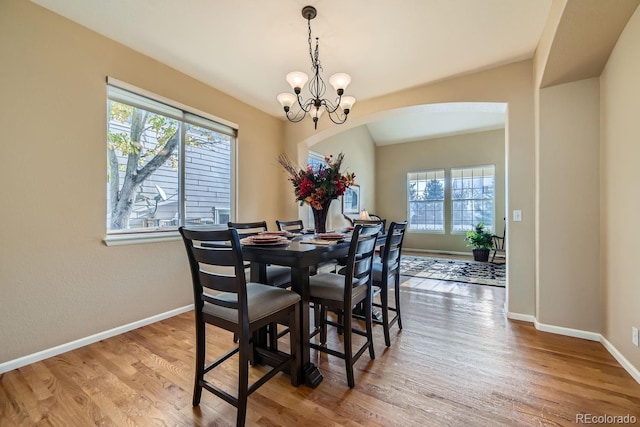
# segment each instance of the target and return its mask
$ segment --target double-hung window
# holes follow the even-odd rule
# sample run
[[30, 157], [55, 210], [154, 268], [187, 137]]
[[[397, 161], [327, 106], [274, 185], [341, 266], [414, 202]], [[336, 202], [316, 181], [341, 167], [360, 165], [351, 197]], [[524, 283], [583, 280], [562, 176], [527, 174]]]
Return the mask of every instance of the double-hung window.
[[411, 230], [444, 233], [444, 212], [445, 182], [444, 169], [438, 169], [418, 172], [411, 172], [407, 174], [408, 208], [409, 215], [408, 228]]
[[236, 131], [235, 127], [202, 113], [122, 83], [109, 79], [107, 113], [107, 207], [106, 222], [108, 234], [135, 233], [153, 231], [172, 231], [182, 225], [201, 224], [226, 224], [232, 218], [233, 200], [233, 173]]
[[487, 165], [462, 168], [451, 168], [452, 217], [452, 232], [465, 232], [472, 229], [479, 223], [483, 223], [488, 231], [494, 230], [495, 183], [495, 165]]

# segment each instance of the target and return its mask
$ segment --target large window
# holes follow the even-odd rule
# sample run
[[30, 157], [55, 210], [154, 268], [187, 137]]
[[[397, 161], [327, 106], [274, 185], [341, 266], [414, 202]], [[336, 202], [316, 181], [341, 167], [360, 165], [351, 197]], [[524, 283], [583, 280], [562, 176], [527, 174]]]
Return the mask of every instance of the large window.
[[175, 230], [179, 225], [198, 224], [225, 224], [230, 220], [232, 211], [232, 159], [235, 141], [235, 128], [194, 113], [160, 98], [141, 95], [112, 84], [108, 86], [108, 110], [107, 148], [108, 158], [107, 210], [107, 233], [113, 233]]
[[443, 169], [418, 172], [411, 172], [407, 174], [408, 192], [408, 204], [409, 220], [408, 229], [417, 231], [422, 230], [430, 232], [444, 232], [444, 213], [445, 179]]
[[495, 181], [495, 165], [461, 168], [451, 168], [452, 225], [452, 232], [465, 232], [472, 229], [480, 222], [484, 223], [486, 230], [494, 231]]

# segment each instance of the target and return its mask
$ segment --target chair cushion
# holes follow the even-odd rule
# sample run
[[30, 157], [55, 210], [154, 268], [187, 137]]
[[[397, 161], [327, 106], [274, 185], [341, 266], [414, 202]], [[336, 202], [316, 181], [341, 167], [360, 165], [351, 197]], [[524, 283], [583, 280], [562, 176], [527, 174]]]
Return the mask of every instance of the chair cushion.
[[268, 265], [266, 270], [267, 276], [267, 280], [268, 284], [275, 286], [280, 287], [290, 284], [291, 280], [291, 267], [282, 266]]
[[372, 273], [373, 281], [376, 282], [381, 282], [382, 280], [382, 270], [383, 266], [382, 263], [378, 262], [374, 262], [373, 265], [372, 269]]
[[[309, 281], [310, 287], [310, 295], [312, 299], [315, 298], [336, 301], [344, 301], [344, 295], [345, 277], [346, 276], [334, 273], [321, 273], [314, 276], [310, 277]], [[366, 286], [360, 286], [353, 289], [353, 300], [356, 301], [360, 300], [366, 296], [367, 288]]]
[[[248, 314], [249, 322], [251, 323], [266, 317], [278, 311], [295, 304], [300, 301], [300, 297], [297, 293], [287, 290], [268, 285], [251, 282], [247, 284]], [[219, 306], [205, 302], [203, 309], [204, 313], [217, 317], [222, 318], [230, 322], [238, 324], [238, 315], [237, 310]], [[228, 301], [236, 301], [238, 297], [234, 293], [223, 293], [216, 296], [219, 298]]]

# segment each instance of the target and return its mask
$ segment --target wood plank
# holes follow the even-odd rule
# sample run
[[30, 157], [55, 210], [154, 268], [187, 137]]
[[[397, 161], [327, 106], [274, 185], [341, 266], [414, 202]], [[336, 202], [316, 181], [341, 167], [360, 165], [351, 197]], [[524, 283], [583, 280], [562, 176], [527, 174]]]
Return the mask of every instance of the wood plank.
[[[355, 366], [356, 388], [348, 389], [343, 360], [312, 351], [311, 358], [326, 378], [317, 388], [292, 387], [286, 374], [279, 374], [249, 397], [247, 425], [272, 426], [346, 426], [574, 425], [578, 414], [636, 416], [640, 423], [640, 386], [599, 343], [537, 331], [531, 324], [506, 319], [503, 312], [505, 290], [501, 288], [405, 277], [402, 294], [404, 331], [392, 328], [392, 347], [385, 348], [381, 326], [374, 327], [376, 359], [371, 362], [366, 353]], [[193, 381], [194, 337], [193, 312], [184, 314], [3, 374], [0, 378], [0, 426], [66, 425], [143, 425], [156, 424], [200, 426], [235, 424], [236, 409], [205, 391], [199, 408], [191, 407]], [[233, 345], [231, 333], [207, 327], [208, 359], [221, 354]], [[215, 371], [213, 382], [233, 393], [237, 388], [237, 369], [235, 357]], [[333, 347], [341, 345], [341, 337], [330, 329], [329, 342]], [[252, 381], [265, 369], [258, 366], [250, 368]], [[284, 338], [282, 348], [289, 348]]]

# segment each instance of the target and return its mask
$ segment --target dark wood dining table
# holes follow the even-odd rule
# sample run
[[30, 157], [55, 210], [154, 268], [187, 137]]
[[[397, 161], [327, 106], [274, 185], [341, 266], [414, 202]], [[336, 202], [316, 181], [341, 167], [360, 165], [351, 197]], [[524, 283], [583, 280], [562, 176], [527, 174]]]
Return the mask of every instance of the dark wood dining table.
[[[286, 245], [273, 246], [267, 245], [243, 245], [243, 259], [250, 262], [251, 267], [250, 280], [261, 283], [267, 283], [266, 266], [270, 264], [291, 267], [291, 289], [301, 296], [301, 306], [299, 324], [299, 349], [302, 359], [302, 371], [299, 375], [307, 386], [315, 387], [323, 380], [323, 376], [316, 366], [311, 362], [310, 353], [310, 323], [309, 302], [310, 298], [309, 281], [311, 267], [327, 261], [344, 258], [348, 255], [350, 243], [349, 239], [328, 245], [317, 245], [303, 242], [314, 238], [312, 234], [295, 237]], [[387, 235], [382, 231], [378, 236], [378, 245], [383, 245]]]
[[302, 242], [315, 237], [311, 235], [304, 235], [292, 239], [288, 244], [279, 246], [259, 245], [244, 245], [242, 249], [244, 260], [251, 262], [251, 281], [266, 283], [266, 265], [270, 264], [291, 267], [291, 289], [301, 296], [301, 306], [299, 324], [300, 335], [299, 340], [300, 345], [299, 349], [302, 360], [302, 371], [300, 375], [306, 385], [314, 388], [322, 381], [323, 377], [317, 367], [311, 362], [309, 342], [310, 338], [309, 287], [310, 267], [326, 261], [347, 257], [350, 241], [343, 241], [328, 245], [317, 245]]

